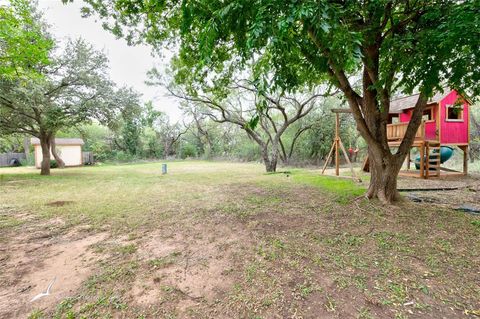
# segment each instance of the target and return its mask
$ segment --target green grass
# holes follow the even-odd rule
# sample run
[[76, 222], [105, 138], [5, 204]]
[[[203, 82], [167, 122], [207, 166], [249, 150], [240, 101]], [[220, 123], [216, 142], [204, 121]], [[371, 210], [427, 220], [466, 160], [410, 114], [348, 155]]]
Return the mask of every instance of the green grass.
[[366, 191], [364, 187], [350, 179], [341, 178], [337, 178], [329, 176], [317, 175], [307, 171], [299, 170], [294, 170], [292, 173], [293, 180], [297, 182], [315, 186], [329, 193], [334, 197], [337, 202], [345, 204], [350, 200], [361, 195]]
[[[9, 258], [26, 251], [16, 251], [29, 232], [49, 235], [45, 239], [32, 238], [28, 245], [40, 245], [44, 239], [51, 245], [72, 240], [70, 235], [88, 236], [101, 232], [109, 236], [89, 248], [98, 259], [92, 273], [72, 295], [55, 305], [30, 312], [30, 318], [106, 318], [111, 317], [144, 318], [214, 317], [221, 313], [233, 318], [304, 317], [410, 318], [421, 317], [455, 317], [476, 309], [480, 295], [477, 283], [479, 265], [480, 229], [478, 217], [449, 210], [443, 207], [405, 202], [396, 207], [385, 208], [374, 201], [353, 200], [365, 192], [364, 187], [348, 179], [319, 175], [319, 170], [293, 169], [277, 174], [266, 174], [259, 164], [197, 161], [168, 162], [169, 174], [161, 175], [161, 163], [95, 166], [52, 171], [52, 176], [38, 176], [38, 170], [27, 168], [0, 169], [0, 240]], [[0, 274], [0, 282], [13, 282], [15, 267], [3, 267], [8, 270]], [[150, 304], [139, 300], [151, 293]], [[403, 305], [408, 301], [416, 301], [410, 308]], [[28, 254], [38, 255], [41, 249]], [[200, 285], [191, 291], [189, 286]]]
[[[161, 175], [161, 163], [100, 166], [52, 170], [52, 176], [40, 176], [38, 170], [31, 168], [0, 169], [0, 182], [5, 188], [0, 203], [10, 203], [12, 209], [34, 211], [37, 218], [61, 217], [67, 219], [69, 224], [89, 224], [93, 227], [100, 227], [109, 224], [120, 230], [126, 228], [130, 230], [149, 224], [152, 212], [159, 219], [171, 213], [180, 202], [198, 202], [200, 206], [205, 200], [206, 192], [217, 191], [212, 187], [220, 187], [234, 179], [240, 182], [256, 179], [252, 172], [261, 173], [261, 165], [198, 162], [198, 165], [193, 165], [189, 162], [169, 162], [169, 175]], [[1, 215], [0, 226], [5, 227], [17, 224], [12, 218], [7, 219]], [[59, 207], [47, 205], [56, 201], [72, 201], [67, 205]], [[203, 180], [200, 184], [195, 183], [199, 177]]]

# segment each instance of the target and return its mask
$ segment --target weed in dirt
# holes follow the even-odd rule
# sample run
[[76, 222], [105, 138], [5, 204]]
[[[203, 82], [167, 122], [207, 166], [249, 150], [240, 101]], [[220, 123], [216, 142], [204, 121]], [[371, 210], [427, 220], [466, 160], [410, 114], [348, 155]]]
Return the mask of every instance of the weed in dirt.
[[390, 296], [389, 300], [387, 302], [389, 303], [398, 304], [402, 304], [407, 301], [406, 300], [408, 293], [407, 294], [408, 289], [406, 285], [402, 283], [398, 283], [392, 282], [388, 285]]
[[117, 248], [117, 251], [121, 254], [126, 255], [135, 253], [137, 250], [137, 248], [135, 244], [130, 244], [122, 246], [121, 246]]
[[337, 308], [336, 302], [334, 298], [331, 296], [327, 294], [326, 297], [325, 307], [328, 312], [335, 312]]
[[247, 282], [251, 283], [256, 277], [258, 271], [260, 266], [258, 262], [253, 262], [248, 265], [247, 266], [245, 270], [245, 275]]
[[164, 268], [169, 266], [175, 263], [177, 259], [181, 254], [180, 252], [174, 252], [166, 256], [153, 259], [148, 262], [151, 267], [156, 269], [160, 268]]
[[360, 319], [371, 319], [375, 318], [371, 315], [370, 309], [364, 307], [362, 308], [361, 308], [358, 314], [357, 318]]
[[106, 284], [116, 283], [120, 281], [128, 281], [132, 279], [135, 275], [138, 267], [138, 263], [134, 261], [130, 261], [123, 264], [117, 265], [105, 265], [102, 272], [98, 274], [92, 276], [88, 279], [86, 283], [86, 287], [91, 290], [94, 291], [100, 288]]
[[17, 218], [4, 214], [0, 214], [0, 230], [3, 229], [11, 228], [19, 226], [23, 224], [25, 222]]
[[33, 311], [29, 314], [28, 319], [41, 319], [45, 318], [44, 314], [42, 310], [35, 310]]

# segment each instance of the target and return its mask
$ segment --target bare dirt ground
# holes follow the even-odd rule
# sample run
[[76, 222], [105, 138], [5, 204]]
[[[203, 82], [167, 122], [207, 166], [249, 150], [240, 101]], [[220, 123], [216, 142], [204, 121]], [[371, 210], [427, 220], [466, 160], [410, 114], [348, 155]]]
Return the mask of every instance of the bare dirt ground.
[[[65, 234], [56, 234], [57, 227], [62, 225], [61, 220], [54, 220], [47, 224], [32, 226], [17, 234], [11, 234], [7, 245], [2, 246], [2, 259], [0, 264], [5, 271], [1, 277], [2, 281], [2, 288], [0, 294], [0, 318], [20, 318], [25, 317], [36, 308], [45, 309], [50, 308], [79, 289], [84, 281], [91, 275], [99, 258], [90, 248], [94, 244], [106, 239], [107, 233], [100, 233], [90, 234], [73, 230]], [[48, 286], [52, 281], [54, 294], [34, 301], [30, 301], [37, 295], [46, 291]]]
[[[389, 208], [344, 193], [344, 184], [337, 184], [337, 180], [321, 178], [321, 187], [316, 184], [318, 175], [309, 171], [294, 171], [283, 174], [265, 175], [255, 166], [198, 162], [172, 165], [172, 175], [160, 178], [151, 174], [158, 167], [132, 166], [85, 171], [91, 183], [84, 186], [77, 184], [83, 171], [68, 170], [57, 178], [45, 181], [31, 180], [3, 188], [0, 209], [0, 318], [398, 318], [476, 318], [480, 313], [480, 222], [477, 216], [453, 210], [446, 204], [406, 201]], [[51, 294], [32, 303], [32, 298], [45, 290], [54, 278]], [[59, 189], [55, 194], [39, 194], [46, 184]], [[472, 202], [478, 199], [476, 191], [466, 190], [465, 200]], [[32, 205], [18, 205], [17, 198], [30, 198]]]

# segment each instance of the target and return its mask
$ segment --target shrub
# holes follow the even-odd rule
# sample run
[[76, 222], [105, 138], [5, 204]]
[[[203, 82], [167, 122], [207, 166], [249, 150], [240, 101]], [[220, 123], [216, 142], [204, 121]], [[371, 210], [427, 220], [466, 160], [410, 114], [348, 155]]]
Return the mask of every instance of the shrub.
[[58, 162], [57, 164], [56, 160], [50, 160], [50, 168], [58, 168]]
[[196, 157], [197, 155], [197, 151], [195, 146], [191, 144], [183, 144], [180, 151], [181, 154], [180, 155], [181, 159], [185, 159], [191, 157], [189, 158]]
[[137, 159], [135, 155], [132, 155], [126, 152], [122, 151], [118, 151], [114, 153], [114, 155], [113, 160], [116, 162], [132, 162], [136, 160]]
[[30, 153], [28, 159], [22, 159], [20, 160], [21, 166], [34, 166], [35, 164], [35, 158], [33, 153]]

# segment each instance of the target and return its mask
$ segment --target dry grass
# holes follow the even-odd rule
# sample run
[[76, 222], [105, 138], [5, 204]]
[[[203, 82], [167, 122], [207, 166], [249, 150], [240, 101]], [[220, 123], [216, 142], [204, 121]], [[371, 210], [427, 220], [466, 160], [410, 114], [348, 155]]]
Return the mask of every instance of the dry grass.
[[[18, 318], [95, 318], [114, 317], [137, 318], [458, 318], [472, 317], [480, 308], [479, 270], [480, 266], [479, 217], [453, 211], [443, 206], [405, 202], [396, 207], [384, 208], [374, 202], [353, 201], [363, 189], [349, 181], [318, 176], [318, 172], [297, 170], [276, 174], [264, 174], [261, 165], [230, 163], [196, 162], [169, 162], [169, 174], [162, 176], [160, 163], [53, 170], [52, 177], [40, 177], [37, 170], [21, 168], [0, 170], [0, 242], [0, 317]], [[33, 303], [29, 302], [55, 275], [57, 279], [50, 296]]]

